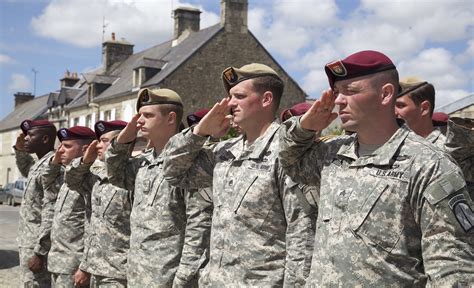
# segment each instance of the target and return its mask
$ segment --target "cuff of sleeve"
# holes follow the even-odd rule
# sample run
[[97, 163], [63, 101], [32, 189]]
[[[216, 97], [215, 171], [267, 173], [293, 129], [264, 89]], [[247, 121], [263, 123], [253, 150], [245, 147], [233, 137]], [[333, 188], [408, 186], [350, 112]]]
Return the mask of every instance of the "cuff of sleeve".
[[203, 146], [206, 142], [209, 137], [206, 137], [194, 134], [192, 130], [194, 127], [190, 127], [192, 128], [184, 129], [182, 133], [186, 142], [186, 144], [188, 144], [198, 146]]
[[39, 256], [46, 256], [48, 254], [48, 250], [44, 249], [41, 245], [36, 245], [34, 249], [34, 253]]
[[291, 133], [294, 137], [294, 138], [303, 140], [314, 139], [315, 135], [319, 135], [321, 131], [314, 131], [305, 129], [301, 127], [300, 120], [301, 116], [297, 117], [294, 117], [291, 119], [289, 121], [291, 125], [289, 129], [289, 133]]
[[128, 153], [129, 150], [131, 146], [135, 142], [133, 141], [130, 143], [118, 143], [117, 141], [117, 137], [113, 138], [115, 139], [112, 139], [109, 149], [113, 149], [112, 151], [117, 153], [121, 153], [124, 152]]

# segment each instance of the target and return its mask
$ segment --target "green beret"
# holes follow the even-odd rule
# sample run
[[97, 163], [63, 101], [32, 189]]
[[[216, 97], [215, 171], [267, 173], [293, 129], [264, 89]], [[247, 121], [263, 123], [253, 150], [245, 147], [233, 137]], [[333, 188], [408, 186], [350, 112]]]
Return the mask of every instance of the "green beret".
[[411, 76], [401, 79], [399, 82], [399, 94], [398, 92], [397, 98], [406, 95], [423, 86], [429, 83], [415, 76]]
[[168, 89], [151, 89], [145, 88], [138, 91], [137, 108], [137, 113], [142, 106], [151, 105], [168, 104], [172, 104], [176, 105], [183, 106], [181, 98], [175, 91]]
[[237, 84], [245, 80], [260, 77], [267, 76], [271, 76], [276, 78], [281, 81], [281, 79], [277, 73], [270, 67], [263, 64], [257, 63], [250, 63], [252, 64], [245, 65], [240, 68], [230, 67], [226, 68], [222, 73], [222, 77], [225, 89], [228, 93], [231, 88]]

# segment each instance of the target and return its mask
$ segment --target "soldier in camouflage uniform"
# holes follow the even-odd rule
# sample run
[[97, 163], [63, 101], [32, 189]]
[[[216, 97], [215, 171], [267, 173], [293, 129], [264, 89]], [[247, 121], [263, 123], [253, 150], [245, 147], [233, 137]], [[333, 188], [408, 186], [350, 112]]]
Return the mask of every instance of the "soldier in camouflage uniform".
[[[17, 166], [21, 174], [27, 178], [27, 182], [20, 209], [20, 216], [17, 240], [19, 245], [20, 267], [20, 283], [25, 287], [49, 287], [51, 284], [51, 276], [46, 267], [46, 255], [35, 255], [34, 250], [39, 236], [42, 216], [48, 216], [43, 213], [43, 207], [47, 207], [49, 200], [47, 196], [44, 192], [44, 187], [41, 175], [44, 169], [47, 165], [54, 154], [54, 144], [56, 136], [56, 129], [54, 125], [46, 120], [26, 120], [21, 123], [20, 127], [23, 133], [18, 137], [14, 147]], [[33, 268], [34, 272], [29, 269], [28, 261], [32, 257], [37, 258], [39, 264]], [[35, 161], [31, 154], [35, 153], [39, 161]]]
[[440, 149], [444, 149], [446, 138], [442, 133], [440, 128], [434, 126], [435, 121], [432, 121], [433, 112], [435, 107], [435, 90], [433, 85], [416, 77], [408, 77], [399, 81], [400, 90], [397, 96], [395, 110], [396, 116], [406, 121], [407, 126], [417, 134], [423, 137], [428, 141], [432, 143]]
[[[207, 263], [212, 204], [204, 199], [196, 190], [187, 190], [171, 186], [163, 177], [162, 167], [165, 156], [164, 148], [170, 137], [177, 133], [183, 113], [182, 101], [178, 94], [168, 89], [144, 89], [138, 92], [137, 109], [138, 113], [112, 142], [106, 153], [106, 163], [109, 181], [114, 185], [129, 190], [133, 190], [133, 205], [130, 220], [131, 231], [128, 261], [127, 279], [129, 287], [195, 287], [198, 280], [198, 271]], [[131, 148], [139, 130], [151, 141], [153, 152], [130, 159]]]
[[[381, 53], [374, 51], [363, 51], [326, 65], [326, 70], [332, 90], [325, 91], [320, 99], [315, 102], [309, 111], [299, 118], [293, 118], [284, 123], [280, 151], [280, 163], [296, 181], [320, 187], [319, 211], [316, 230], [315, 247], [308, 287], [426, 287], [467, 287], [472, 284], [474, 273], [474, 235], [472, 205], [460, 168], [433, 145], [411, 131], [404, 125], [398, 126], [393, 112], [398, 83], [398, 74], [391, 60]], [[357, 132], [350, 136], [335, 137], [326, 142], [313, 142], [314, 137], [338, 116], [332, 110], [337, 103], [343, 128]]]
[[95, 124], [95, 132], [98, 141], [94, 141], [90, 144], [83, 157], [74, 159], [69, 172], [68, 185], [71, 190], [78, 190], [84, 187], [91, 187], [91, 205], [92, 212], [90, 222], [89, 231], [84, 241], [84, 251], [80, 269], [91, 274], [91, 287], [127, 287], [126, 267], [130, 233], [130, 216], [132, 201], [130, 191], [111, 185], [108, 179], [104, 164], [105, 152], [111, 141], [128, 123], [118, 120], [108, 122], [100, 121]]
[[80, 189], [71, 189], [67, 183], [75, 180], [76, 175], [68, 172], [72, 169], [70, 164], [74, 158], [81, 157], [89, 145], [95, 137], [94, 133], [90, 128], [79, 126], [75, 126], [68, 129], [64, 127], [57, 132], [58, 138], [61, 143], [52, 160], [42, 176], [45, 183], [50, 183], [55, 181], [60, 175], [61, 165], [65, 166], [64, 182], [57, 197], [51, 231], [51, 248], [48, 255], [48, 269], [52, 274], [52, 279], [53, 287], [59, 287], [88, 286], [89, 280], [89, 275], [78, 268], [81, 260], [84, 249], [84, 241], [86, 230], [90, 217], [90, 187], [85, 186]]
[[474, 119], [466, 118], [451, 117], [448, 122], [447, 135], [445, 146], [446, 151], [455, 159], [462, 170], [465, 178], [468, 189], [472, 199], [474, 196]]
[[[213, 287], [265, 287], [284, 286], [291, 287], [304, 285], [309, 266], [305, 251], [308, 240], [312, 235], [311, 225], [315, 220], [316, 215], [306, 211], [300, 201], [305, 199], [299, 186], [283, 173], [277, 159], [279, 135], [279, 126], [275, 116], [283, 90], [283, 82], [275, 71], [266, 65], [254, 63], [239, 68], [230, 67], [223, 72], [223, 81], [229, 97], [216, 104], [199, 124], [173, 137], [167, 147], [167, 157], [164, 165], [165, 177], [175, 185], [196, 188], [213, 186], [214, 209], [211, 234], [211, 254], [207, 285]], [[229, 128], [229, 107], [232, 112], [232, 120], [244, 131], [244, 135], [221, 142], [211, 147], [205, 145], [209, 136], [220, 135]]]

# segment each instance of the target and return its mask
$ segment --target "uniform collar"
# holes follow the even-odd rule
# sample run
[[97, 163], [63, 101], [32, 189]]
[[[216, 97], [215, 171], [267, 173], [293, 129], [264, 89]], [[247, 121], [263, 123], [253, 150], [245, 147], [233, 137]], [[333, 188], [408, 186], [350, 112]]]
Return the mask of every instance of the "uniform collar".
[[350, 166], [352, 167], [365, 166], [370, 164], [380, 166], [387, 166], [392, 164], [395, 155], [404, 141], [408, 135], [410, 131], [406, 124], [403, 124], [392, 136], [388, 141], [379, 148], [371, 155], [361, 157], [357, 157], [357, 137], [354, 137], [354, 140], [342, 146], [341, 147], [338, 152], [338, 156], [346, 157], [355, 160]]
[[435, 143], [442, 134], [439, 128], [435, 127], [434, 129], [425, 139], [431, 143]]
[[278, 130], [281, 127], [275, 119], [270, 125], [262, 136], [258, 137], [251, 146], [244, 149], [244, 145], [245, 137], [241, 136], [235, 140], [236, 143], [229, 150], [234, 156], [240, 160], [253, 159], [261, 159], [268, 149], [272, 141], [275, 134]]

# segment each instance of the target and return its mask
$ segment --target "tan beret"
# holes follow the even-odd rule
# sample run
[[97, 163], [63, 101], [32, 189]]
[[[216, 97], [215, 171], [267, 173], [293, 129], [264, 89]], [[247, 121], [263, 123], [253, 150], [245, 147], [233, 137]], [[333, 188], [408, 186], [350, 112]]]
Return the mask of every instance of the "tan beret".
[[252, 63], [242, 66], [241, 68], [229, 67], [225, 69], [222, 73], [222, 77], [225, 89], [228, 93], [231, 88], [237, 84], [245, 80], [260, 77], [267, 76], [271, 76], [281, 80], [281, 79], [275, 70], [266, 65], [258, 63]]
[[181, 98], [175, 91], [168, 89], [163, 88], [161, 89], [153, 89], [145, 88], [138, 91], [137, 108], [137, 113], [142, 106], [151, 105], [168, 104], [172, 104], [176, 105], [183, 106]]
[[421, 79], [421, 78], [414, 76], [408, 76], [410, 77], [402, 78], [399, 82], [399, 92], [397, 96], [397, 98], [405, 95], [427, 84], [428, 84], [428, 82]]

